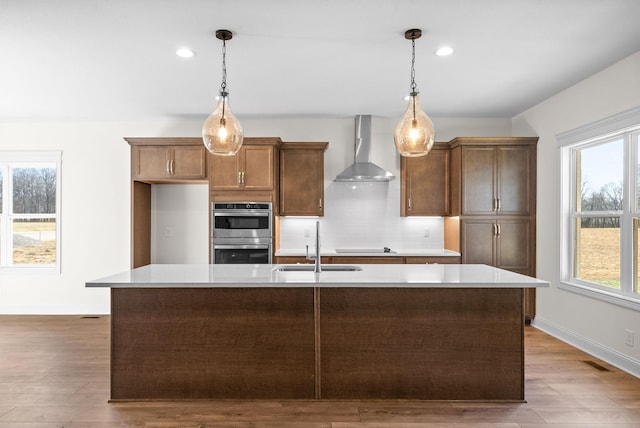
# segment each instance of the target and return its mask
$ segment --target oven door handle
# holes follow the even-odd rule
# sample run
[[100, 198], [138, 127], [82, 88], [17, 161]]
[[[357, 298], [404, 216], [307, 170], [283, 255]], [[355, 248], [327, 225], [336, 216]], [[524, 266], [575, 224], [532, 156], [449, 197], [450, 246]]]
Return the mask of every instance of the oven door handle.
[[269, 249], [269, 244], [214, 244], [213, 246], [214, 250], [217, 249]]
[[215, 212], [213, 213], [214, 217], [267, 217], [270, 215], [269, 214], [262, 212]]

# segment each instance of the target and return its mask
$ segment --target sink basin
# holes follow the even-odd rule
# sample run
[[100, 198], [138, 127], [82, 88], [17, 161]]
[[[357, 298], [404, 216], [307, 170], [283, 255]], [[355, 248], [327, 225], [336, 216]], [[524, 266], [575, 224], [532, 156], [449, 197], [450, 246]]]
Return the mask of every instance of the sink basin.
[[[298, 264], [296, 265], [279, 265], [274, 267], [272, 271], [293, 271], [300, 272], [305, 271], [314, 272], [314, 264]], [[354, 265], [335, 265], [322, 265], [321, 268], [322, 271], [361, 271], [362, 267]]]

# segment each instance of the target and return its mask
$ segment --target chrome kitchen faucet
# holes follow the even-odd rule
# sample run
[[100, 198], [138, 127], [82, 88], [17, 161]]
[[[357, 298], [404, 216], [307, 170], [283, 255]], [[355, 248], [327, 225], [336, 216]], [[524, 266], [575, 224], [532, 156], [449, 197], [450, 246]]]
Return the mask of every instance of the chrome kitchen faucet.
[[[316, 221], [316, 225], [315, 248], [315, 260], [314, 273], [320, 273], [322, 270], [321, 266], [320, 247], [320, 230], [319, 221]], [[306, 245], [306, 260], [312, 260], [314, 256], [309, 256], [309, 245]]]

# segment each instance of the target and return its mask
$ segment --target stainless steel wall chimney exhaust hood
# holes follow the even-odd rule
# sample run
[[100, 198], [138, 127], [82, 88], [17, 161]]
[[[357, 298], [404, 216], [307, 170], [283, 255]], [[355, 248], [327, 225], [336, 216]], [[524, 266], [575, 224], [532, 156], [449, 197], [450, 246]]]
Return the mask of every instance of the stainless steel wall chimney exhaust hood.
[[355, 156], [354, 163], [336, 177], [334, 181], [343, 182], [387, 182], [396, 179], [394, 175], [371, 162], [371, 115], [357, 115], [355, 118], [355, 137], [354, 148]]

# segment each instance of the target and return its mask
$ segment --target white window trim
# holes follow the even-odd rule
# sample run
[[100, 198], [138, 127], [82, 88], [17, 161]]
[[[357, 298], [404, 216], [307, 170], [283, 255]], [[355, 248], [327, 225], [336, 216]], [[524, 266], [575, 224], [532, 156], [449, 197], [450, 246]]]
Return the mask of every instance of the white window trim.
[[[32, 265], [22, 265], [18, 266], [10, 265], [0, 265], [0, 273], [41, 274], [61, 274], [61, 249], [62, 245], [61, 236], [61, 204], [62, 197], [61, 190], [61, 181], [62, 151], [0, 151], [0, 160], [4, 163], [54, 163], [56, 166], [56, 220], [56, 264], [44, 266]], [[7, 200], [11, 197], [9, 191], [9, 178], [5, 177], [3, 181], [3, 193], [4, 197], [3, 204], [3, 213], [7, 213], [9, 204]], [[8, 230], [5, 226], [4, 234]], [[4, 247], [2, 251], [8, 251]]]
[[[575, 241], [572, 212], [572, 207], [565, 201], [570, 201], [576, 185], [575, 177], [572, 173], [573, 149], [578, 142], [581, 146], [618, 135], [631, 133], [635, 136], [640, 134], [640, 106], [558, 135], [556, 137], [559, 152], [559, 179], [560, 183], [559, 202], [559, 220], [558, 224], [560, 259], [558, 272], [559, 288], [568, 291], [638, 311], [640, 311], [640, 296], [633, 292], [633, 285], [626, 291], [624, 284], [633, 284], [633, 273], [628, 270], [621, 272], [621, 292], [615, 292], [604, 286], [572, 278], [572, 267], [573, 245]], [[621, 248], [631, 248], [632, 231], [627, 230], [629, 217], [639, 215], [635, 200], [637, 165], [630, 169], [625, 161], [623, 180], [627, 182], [623, 211], [613, 214], [621, 217]], [[633, 262], [633, 251], [621, 250], [621, 266], [630, 266]], [[630, 153], [633, 159], [637, 159], [636, 144], [625, 138], [625, 153]]]

